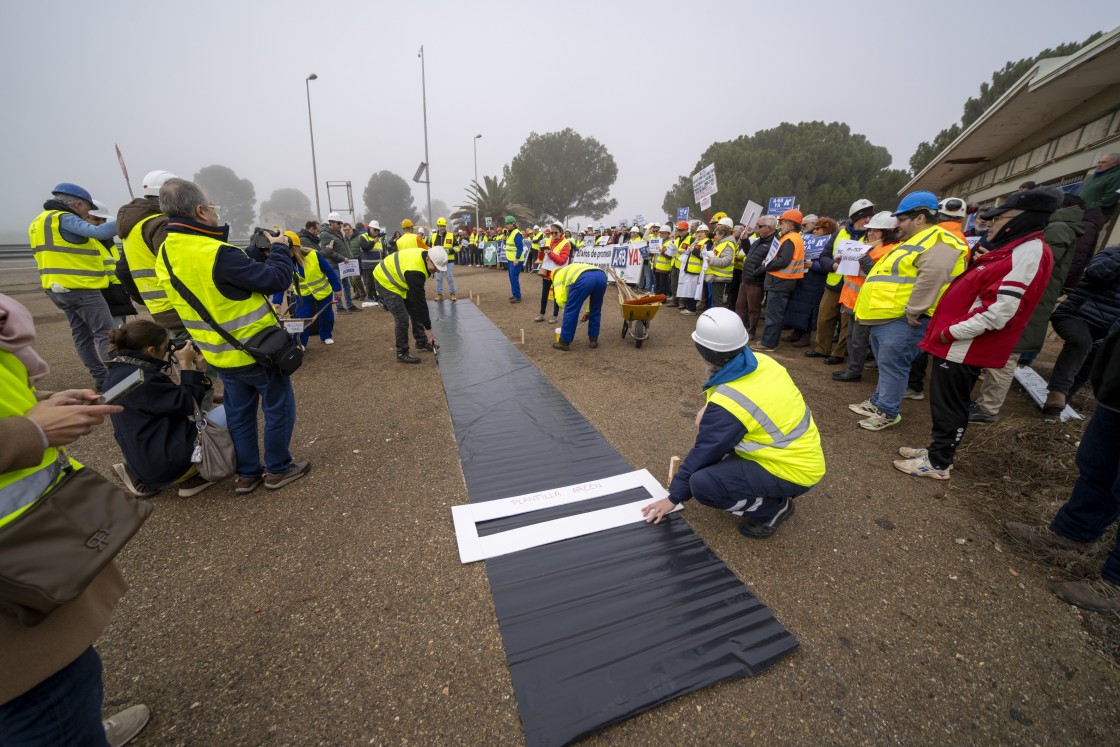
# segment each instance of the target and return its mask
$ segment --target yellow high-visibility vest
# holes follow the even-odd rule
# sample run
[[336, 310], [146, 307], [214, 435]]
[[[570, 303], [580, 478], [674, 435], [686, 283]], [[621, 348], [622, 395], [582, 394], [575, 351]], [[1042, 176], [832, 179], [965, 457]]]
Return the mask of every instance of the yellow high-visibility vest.
[[[519, 229], [515, 228], [504, 238], [505, 248], [505, 254], [507, 261], [514, 262], [518, 260], [516, 242], [516, 237], [522, 235]], [[524, 240], [523, 238], [522, 251], [526, 251], [524, 245]]]
[[424, 273], [425, 277], [430, 277], [426, 263], [423, 256], [424, 250], [417, 247], [396, 252], [378, 265], [373, 274], [374, 280], [379, 286], [404, 298], [408, 296], [408, 287], [405, 273], [411, 271], [419, 271]]
[[570, 263], [552, 273], [552, 285], [551, 289], [557, 304], [561, 307], [565, 307], [569, 288], [584, 272], [593, 270], [603, 272], [598, 266], [581, 263]]
[[825, 475], [825, 464], [819, 431], [801, 394], [783, 366], [765, 354], [755, 354], [759, 365], [754, 372], [735, 380], [706, 389], [706, 402], [717, 404], [739, 419], [747, 431], [735, 450], [739, 457], [756, 462], [772, 474], [785, 480], [804, 486], [813, 486]]
[[111, 242], [107, 245], [103, 244], [104, 249], [103, 260], [104, 271], [110, 285], [119, 285], [120, 282], [116, 275], [116, 269], [119, 259], [118, 251], [115, 243]]
[[167, 296], [189, 333], [195, 345], [210, 365], [229, 369], [249, 366], [256, 363], [252, 356], [229, 343], [202, 318], [172, 286], [167, 268], [169, 262], [177, 278], [194, 294], [216, 323], [243, 345], [259, 332], [278, 323], [269, 300], [262, 293], [253, 293], [245, 300], [233, 300], [222, 294], [214, 284], [213, 272], [219, 250], [223, 247], [244, 251], [215, 238], [196, 234], [169, 232], [160, 249], [155, 268], [157, 279], [166, 290]]
[[165, 312], [173, 308], [165, 290], [157, 279], [155, 270], [156, 258], [143, 239], [144, 223], [160, 215], [153, 215], [145, 218], [136, 224], [123, 239], [124, 255], [128, 263], [130, 274], [136, 284], [142, 299], [149, 313], [154, 314]]
[[311, 296], [317, 300], [323, 300], [329, 297], [332, 292], [329, 279], [320, 266], [318, 252], [312, 248], [304, 258], [304, 274], [303, 281], [299, 286], [299, 292], [301, 296]]
[[419, 248], [420, 244], [418, 237], [415, 233], [410, 232], [406, 232], [399, 237], [396, 242], [396, 248], [398, 252], [406, 249]]
[[924, 251], [939, 242], [953, 246], [959, 253], [950, 276], [942, 286], [933, 305], [924, 314], [932, 317], [940, 299], [951, 280], [964, 272], [967, 264], [968, 245], [953, 234], [935, 225], [917, 234], [906, 241], [893, 247], [891, 251], [876, 263], [860, 289], [854, 311], [858, 320], [889, 320], [903, 317], [918, 275], [916, 261]]
[[669, 238], [663, 242], [661, 251], [656, 254], [654, 258], [654, 270], [658, 272], [670, 272], [673, 266], [674, 256], [666, 256], [661, 252], [670, 250], [670, 248], [675, 246], [674, 243], [675, 239]]
[[83, 238], [81, 243], [71, 243], [62, 236], [60, 225], [64, 211], [46, 210], [39, 214], [29, 226], [28, 235], [40, 275], [42, 289], [50, 289], [54, 283], [71, 290], [97, 289], [106, 288], [109, 284], [103, 263], [104, 246], [94, 239]]
[[[841, 241], [850, 240], [852, 237], [847, 228], [842, 228], [837, 234], [833, 242], [834, 251]], [[836, 272], [829, 272], [826, 277], [826, 284], [829, 286], [835, 286], [844, 276]], [[863, 238], [859, 239], [862, 242], [866, 242], [866, 233]]]
[[721, 255], [725, 252], [732, 252], [732, 263], [723, 267], [716, 267], [709, 265], [707, 275], [713, 278], [724, 278], [730, 281], [733, 277], [734, 265], [734, 254], [737, 250], [737, 242], [733, 239], [729, 237], [722, 240], [714, 248], [715, 255]]

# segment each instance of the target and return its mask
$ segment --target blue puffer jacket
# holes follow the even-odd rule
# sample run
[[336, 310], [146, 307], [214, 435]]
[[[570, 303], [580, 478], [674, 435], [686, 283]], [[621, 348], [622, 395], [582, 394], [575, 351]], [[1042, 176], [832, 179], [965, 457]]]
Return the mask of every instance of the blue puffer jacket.
[[1082, 277], [1065, 301], [1054, 312], [1054, 316], [1075, 316], [1084, 320], [1094, 327], [1107, 330], [1120, 318], [1120, 245], [1114, 245], [1106, 248], [1090, 260], [1086, 266]]

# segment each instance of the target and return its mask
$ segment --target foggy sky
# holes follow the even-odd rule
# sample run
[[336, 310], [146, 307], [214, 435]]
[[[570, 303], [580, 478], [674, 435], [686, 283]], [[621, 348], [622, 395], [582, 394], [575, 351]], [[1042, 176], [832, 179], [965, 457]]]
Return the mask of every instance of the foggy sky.
[[[797, 3], [695, 2], [423, 2], [205, 0], [182, 3], [134, 0], [25, 2], [6, 1], [0, 60], [4, 69], [3, 174], [0, 184], [0, 240], [26, 242], [26, 228], [57, 181], [76, 181], [114, 209], [129, 199], [112, 145], [121, 145], [136, 193], [146, 171], [164, 168], [188, 179], [203, 166], [222, 163], [253, 182], [259, 206], [277, 188], [296, 187], [314, 200], [304, 80], [312, 71], [320, 77], [310, 85], [322, 211], [328, 211], [325, 180], [352, 180], [358, 213], [363, 189], [372, 173], [386, 168], [409, 180], [424, 156], [419, 46], [425, 46], [432, 197], [457, 206], [473, 176], [472, 139], [478, 132], [478, 176], [500, 174], [531, 132], [551, 132], [570, 127], [605, 144], [620, 168], [612, 193], [620, 205], [607, 219], [641, 213], [657, 219], [664, 194], [710, 144], [790, 121], [838, 120], [892, 152], [895, 168], [906, 168], [916, 145], [959, 119], [964, 101], [1003, 63], [1119, 25], [1120, 6], [1089, 2], [919, 3], [802, 0]], [[415, 203], [423, 211], [425, 186], [412, 184]], [[717, 193], [713, 207], [737, 214], [743, 206], [722, 206]]]

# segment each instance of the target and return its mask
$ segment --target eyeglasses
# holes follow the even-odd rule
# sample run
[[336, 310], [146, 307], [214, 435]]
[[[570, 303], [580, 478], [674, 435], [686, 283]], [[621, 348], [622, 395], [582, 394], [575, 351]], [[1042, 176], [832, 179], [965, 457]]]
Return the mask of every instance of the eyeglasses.
[[221, 210], [221, 206], [212, 204], [207, 204], [205, 207], [209, 208], [211, 210], [216, 213], [217, 213]]

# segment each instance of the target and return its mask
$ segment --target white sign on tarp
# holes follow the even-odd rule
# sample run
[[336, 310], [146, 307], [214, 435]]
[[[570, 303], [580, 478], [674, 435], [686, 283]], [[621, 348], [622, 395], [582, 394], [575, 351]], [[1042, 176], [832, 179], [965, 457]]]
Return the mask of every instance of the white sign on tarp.
[[710, 195], [702, 197], [698, 201], [699, 206], [703, 210], [710, 210], [712, 201]]
[[741, 221], [742, 225], [749, 229], [754, 230], [757, 224], [758, 219], [762, 214], [762, 206], [752, 201], [748, 201], [743, 213]]
[[577, 261], [581, 263], [588, 264], [604, 268], [611, 267], [627, 283], [639, 283], [641, 275], [642, 259], [640, 249], [632, 247], [628, 244], [586, 247], [579, 249]]
[[694, 193], [694, 200], [702, 206], [702, 209], [709, 209], [703, 206], [703, 202], [707, 197], [708, 203], [708, 207], [710, 207], [710, 199], [718, 190], [714, 163], [702, 169], [696, 174], [692, 176], [692, 180]]
[[356, 277], [360, 275], [359, 260], [348, 260], [339, 263], [340, 276], [341, 278], [352, 277]]
[[865, 243], [855, 240], [848, 239], [837, 242], [834, 252], [834, 256], [840, 258], [840, 262], [835, 272], [842, 275], [859, 276], [860, 272], [859, 260], [871, 247]]

